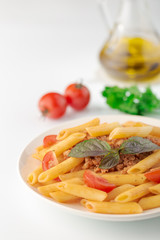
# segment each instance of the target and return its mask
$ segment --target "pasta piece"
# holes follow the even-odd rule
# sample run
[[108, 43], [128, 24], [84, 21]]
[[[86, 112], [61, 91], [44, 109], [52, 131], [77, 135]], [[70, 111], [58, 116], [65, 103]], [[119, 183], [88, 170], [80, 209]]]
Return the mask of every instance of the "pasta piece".
[[100, 118], [96, 118], [88, 122], [78, 126], [71, 128], [65, 129], [59, 132], [58, 137], [57, 135], [57, 140], [62, 140], [69, 136], [70, 135], [76, 132], [82, 132], [84, 131], [86, 127], [95, 126], [99, 125], [100, 120], [98, 119]]
[[[48, 185], [42, 186], [37, 188], [38, 190], [42, 195], [49, 196], [49, 193], [60, 190], [57, 188], [57, 185], [60, 183], [58, 182], [54, 183]], [[79, 178], [71, 178], [73, 179], [69, 179], [65, 181], [68, 182], [76, 184], [84, 184], [83, 180]]]
[[126, 184], [137, 185], [143, 184], [146, 180], [146, 176], [145, 178], [144, 174], [117, 174], [119, 175], [113, 174], [105, 174], [101, 176], [109, 181], [109, 182], [114, 184], [118, 186]]
[[103, 177], [103, 175], [123, 175], [121, 171], [113, 171], [115, 172], [110, 172], [103, 174], [105, 173], [96, 173], [99, 175]]
[[83, 161], [82, 163], [72, 169], [71, 172], [77, 172], [81, 170], [82, 170], [82, 168], [84, 164]]
[[70, 171], [73, 168], [78, 165], [85, 160], [83, 159], [85, 158], [75, 158], [71, 157], [66, 160], [51, 168], [43, 172], [39, 175], [38, 180], [40, 182], [46, 182], [53, 179], [57, 178], [60, 174], [63, 174]]
[[156, 164], [160, 162], [160, 150], [158, 150], [139, 162], [130, 168], [127, 172], [130, 174], [141, 173], [145, 172], [151, 168]]
[[62, 154], [62, 153], [75, 145], [81, 141], [85, 138], [86, 134], [84, 133], [76, 132], [78, 133], [74, 133], [63, 140], [56, 144], [52, 147], [52, 150], [54, 150], [57, 157], [58, 156]]
[[50, 147], [47, 147], [45, 148], [41, 146], [36, 149], [38, 151], [36, 153], [32, 154], [33, 159], [34, 158], [42, 161], [44, 156], [49, 150]]
[[152, 126], [145, 126], [143, 127], [122, 127], [116, 128], [111, 132], [109, 136], [109, 140], [115, 139], [124, 138], [135, 136], [144, 137], [148, 136], [152, 130]]
[[62, 182], [63, 183], [59, 183], [57, 187], [58, 189], [69, 194], [71, 194], [78, 197], [96, 201], [102, 201], [107, 197], [107, 193], [103, 191], [88, 187], [83, 185], [79, 185], [75, 184]]
[[125, 185], [120, 185], [122, 186], [117, 187], [110, 192], [109, 192], [107, 197], [106, 200], [106, 201], [110, 201], [115, 199], [118, 195], [128, 190], [133, 188], [134, 186], [130, 184], [123, 184]]
[[[124, 122], [123, 126], [130, 127], [137, 127], [146, 126], [150, 126], [152, 125], [148, 125], [144, 123], [140, 122], [137, 122], [129, 121], [125, 123]], [[153, 127], [151, 133], [150, 131], [150, 135], [160, 137], [160, 127], [152, 126]]]
[[160, 183], [158, 184], [154, 185], [156, 186], [151, 186], [149, 189], [150, 192], [154, 194], [160, 194]]
[[110, 134], [110, 132], [114, 131], [112, 130], [118, 127], [120, 127], [120, 124], [117, 122], [113, 122], [115, 123], [109, 123], [111, 124], [104, 123], [97, 126], [91, 127], [87, 127], [86, 129], [90, 136], [95, 137], [102, 136]]
[[85, 204], [86, 204], [88, 200], [86, 199], [81, 199], [80, 204], [81, 202], [81, 206], [82, 204], [85, 208]]
[[38, 181], [39, 186], [38, 187], [49, 185], [54, 183], [58, 183], [60, 181], [53, 180], [51, 180], [46, 182], [40, 183]]
[[39, 160], [43, 160], [44, 155], [48, 152], [51, 151], [55, 151], [56, 157], [59, 157], [62, 153], [75, 145], [84, 139], [86, 135], [85, 133], [74, 133], [63, 140], [53, 145], [48, 148], [45, 148], [31, 156], [35, 157], [33, 158], [38, 158]]
[[156, 195], [148, 197], [142, 198], [139, 202], [139, 204], [142, 208], [144, 210], [155, 208], [160, 207], [160, 194], [158, 195]]
[[160, 162], [157, 163], [153, 166], [151, 170], [153, 169], [160, 168]]
[[115, 199], [116, 202], [120, 202], [122, 203], [134, 201], [134, 200], [142, 197], [146, 195], [150, 192], [149, 189], [149, 187], [153, 186], [155, 184], [150, 182], [149, 183], [145, 183], [141, 185], [137, 186], [122, 193], [118, 195]]
[[27, 180], [30, 185], [33, 185], [37, 183], [38, 182], [38, 178], [39, 174], [41, 174], [43, 172], [42, 165], [40, 165], [40, 166], [28, 175]]
[[124, 203], [106, 202], [101, 202], [87, 201], [83, 201], [82, 199], [82, 205], [86, 207], [89, 211], [97, 213], [112, 214], [135, 214], [142, 213], [142, 211], [143, 211], [141, 207], [138, 203], [134, 202]]
[[82, 178], [85, 170], [80, 170], [80, 171], [68, 173], [61, 175], [59, 175], [60, 180], [62, 181], [70, 179], [76, 177]]
[[38, 152], [42, 150], [43, 148], [44, 150], [44, 146], [42, 145], [41, 145], [37, 147], [36, 150]]
[[32, 154], [32, 158], [34, 158], [38, 160], [41, 160], [41, 162], [43, 158], [42, 157], [40, 154], [40, 152], [35, 152], [37, 153]]
[[79, 197], [74, 196], [70, 194], [60, 191], [55, 191], [57, 192], [53, 192], [49, 194], [55, 201], [63, 203], [74, 201], [78, 200], [79, 198]]
[[145, 126], [147, 125], [141, 122], [128, 121], [124, 123], [123, 126], [126, 127], [140, 127]]
[[56, 183], [49, 184], [47, 185], [41, 186], [37, 188], [40, 193], [45, 196], [49, 196], [49, 193], [54, 191], [58, 191], [57, 187], [55, 186], [60, 182], [56, 182]]
[[150, 135], [158, 137], [160, 137], [160, 127], [153, 126], [153, 128], [150, 134]]

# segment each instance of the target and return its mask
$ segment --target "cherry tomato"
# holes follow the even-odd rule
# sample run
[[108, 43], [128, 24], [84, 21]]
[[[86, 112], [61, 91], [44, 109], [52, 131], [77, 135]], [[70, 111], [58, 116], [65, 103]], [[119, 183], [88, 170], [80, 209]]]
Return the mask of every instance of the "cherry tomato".
[[88, 89], [88, 88], [81, 84], [75, 83], [68, 86], [65, 91], [65, 96], [69, 105], [76, 110], [81, 110], [85, 108], [88, 104], [90, 99], [90, 93]]
[[113, 184], [108, 182], [107, 180], [100, 176], [89, 170], [86, 170], [84, 173], [83, 177], [85, 184], [89, 187], [97, 189], [103, 191], [107, 192], [107, 193], [113, 190], [113, 189], [117, 186]]
[[41, 99], [39, 101], [39, 108], [43, 115], [47, 117], [56, 119], [59, 118], [64, 115], [67, 106], [67, 102], [66, 98], [62, 95], [58, 93], [52, 92], [50, 92], [41, 97]]
[[56, 139], [57, 135], [49, 135], [45, 137], [44, 136], [43, 143], [44, 148], [48, 147], [54, 144], [54, 142], [55, 144], [57, 140]]
[[47, 152], [43, 158], [42, 163], [42, 167], [44, 171], [45, 171], [57, 165], [58, 163], [58, 161], [54, 152], [52, 151], [48, 151], [50, 152]]
[[151, 170], [151, 171], [144, 174], [148, 180], [158, 183], [160, 183], [160, 168], [153, 170]]

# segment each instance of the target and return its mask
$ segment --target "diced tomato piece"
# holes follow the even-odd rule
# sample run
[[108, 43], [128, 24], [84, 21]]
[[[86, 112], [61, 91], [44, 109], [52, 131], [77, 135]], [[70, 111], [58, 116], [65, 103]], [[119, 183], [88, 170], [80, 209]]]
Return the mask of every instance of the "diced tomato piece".
[[56, 137], [58, 136], [56, 135], [49, 135], [45, 137], [44, 136], [43, 143], [44, 148], [48, 147], [56, 143], [57, 141]]
[[58, 177], [54, 179], [55, 181], [60, 182], [61, 182], [61, 179]]
[[116, 186], [117, 185], [108, 182], [107, 180], [100, 176], [89, 170], [86, 170], [84, 173], [83, 177], [85, 184], [89, 187], [101, 190], [107, 192], [107, 193], [113, 190]]
[[160, 183], [160, 168], [153, 170], [151, 170], [151, 171], [144, 174], [148, 180], [158, 183]]
[[50, 151], [46, 153], [42, 161], [42, 167], [44, 171], [45, 171], [57, 165], [58, 163], [58, 161], [54, 152], [52, 151]]

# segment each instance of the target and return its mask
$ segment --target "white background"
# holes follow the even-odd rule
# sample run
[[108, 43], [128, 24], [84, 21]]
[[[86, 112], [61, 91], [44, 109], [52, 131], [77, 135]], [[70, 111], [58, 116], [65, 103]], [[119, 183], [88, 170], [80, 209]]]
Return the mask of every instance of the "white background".
[[[0, 142], [1, 146], [0, 171], [0, 240], [21, 239], [55, 239], [59, 240], [67, 238], [80, 240], [81, 239], [131, 239], [143, 239], [147, 240], [158, 237], [160, 233], [160, 218], [144, 221], [128, 223], [120, 223], [106, 222], [86, 219], [71, 215], [58, 209], [51, 208], [44, 202], [35, 198], [25, 187], [18, 176], [18, 159], [23, 149], [34, 137], [64, 121], [86, 116], [90, 115], [109, 114], [115, 114], [119, 112], [109, 109], [105, 104], [100, 93], [106, 83], [110, 83], [110, 78], [104, 78], [98, 74], [98, 53], [107, 35], [104, 25], [98, 10], [96, 1], [92, 0], [27, 0], [6, 0], [4, 1], [0, 0], [0, 105], [1, 109], [0, 122]], [[75, 112], [68, 108], [67, 114], [61, 119], [56, 121], [52, 120], [43, 120], [37, 108], [37, 102], [41, 95], [49, 91], [57, 91], [62, 93], [68, 84], [80, 78], [84, 78], [84, 82], [89, 87], [92, 94], [91, 102], [88, 108], [81, 112]], [[160, 28], [158, 15], [159, 15], [160, 6], [159, 1], [153, 0], [150, 7], [155, 25]], [[153, 86], [154, 92], [159, 93], [159, 84]], [[115, 1], [112, 1], [111, 7], [113, 12]], [[156, 114], [150, 115], [159, 118]]]

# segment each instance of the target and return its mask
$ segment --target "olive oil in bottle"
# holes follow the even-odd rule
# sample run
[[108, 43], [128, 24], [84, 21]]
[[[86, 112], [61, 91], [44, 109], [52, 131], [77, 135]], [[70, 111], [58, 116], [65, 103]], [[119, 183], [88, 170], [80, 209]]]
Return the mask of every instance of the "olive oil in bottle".
[[149, 4], [152, 4], [152, 1], [142, 0], [121, 0], [116, 2], [119, 2], [119, 6], [116, 18], [114, 19], [109, 8], [108, 0], [101, 0], [101, 12], [103, 15], [103, 19], [105, 19], [106, 29], [109, 29], [107, 42], [103, 47], [100, 53], [100, 60], [105, 70], [110, 74], [118, 79], [127, 80], [131, 80], [138, 81], [151, 79], [157, 75], [160, 71], [160, 37], [152, 21], [150, 12], [150, 8]]
[[139, 37], [135, 37], [131, 38], [127, 37], [123, 37], [117, 42], [111, 41], [110, 44], [106, 43], [100, 53], [100, 60], [103, 66], [107, 71], [108, 73], [117, 78], [124, 79], [144, 80], [150, 79], [156, 75], [160, 72], [160, 44], [157, 45], [150, 41]]

